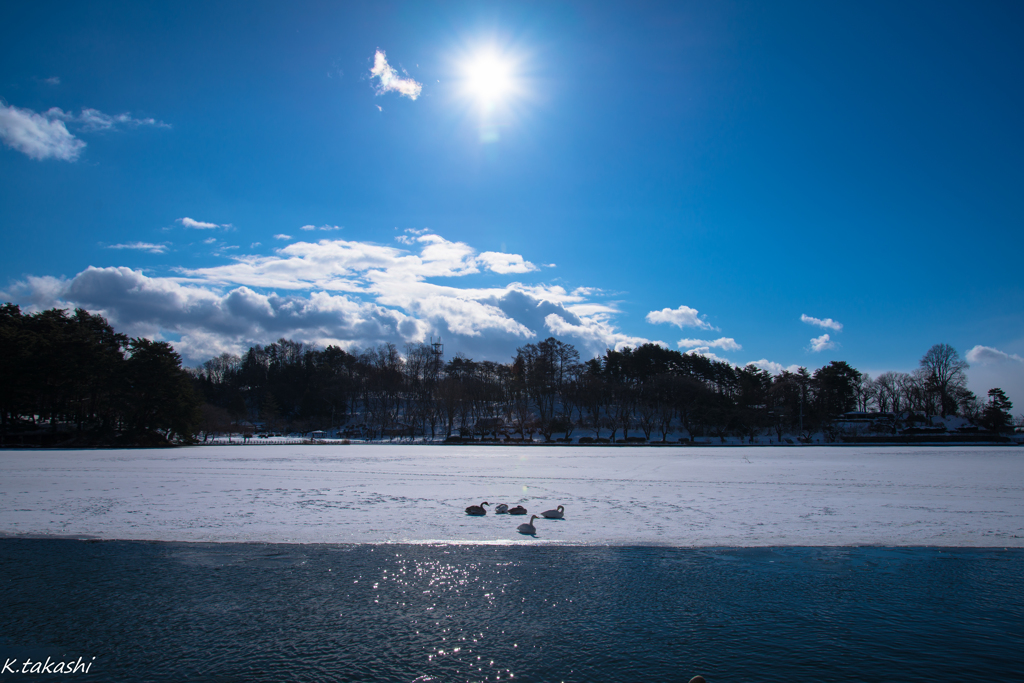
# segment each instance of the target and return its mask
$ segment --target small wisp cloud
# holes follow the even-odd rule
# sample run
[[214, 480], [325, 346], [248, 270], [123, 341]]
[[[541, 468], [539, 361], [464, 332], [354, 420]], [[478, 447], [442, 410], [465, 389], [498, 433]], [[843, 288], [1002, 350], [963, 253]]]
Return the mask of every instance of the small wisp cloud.
[[388, 92], [395, 92], [412, 100], [417, 100], [422, 90], [422, 85], [410, 77], [402, 77], [387, 61], [385, 52], [379, 49], [375, 52], [374, 65], [371, 71], [371, 78], [378, 79], [376, 90], [378, 95], [382, 95]]
[[820, 319], [802, 313], [801, 318], [802, 322], [826, 329], [830, 329], [838, 332], [843, 329], [843, 325], [840, 323], [830, 318]]
[[214, 229], [222, 227], [226, 227], [219, 224], [195, 220], [189, 217], [185, 217], [175, 220], [186, 228], [199, 229]]
[[312, 231], [316, 230], [325, 231], [336, 231], [341, 229], [341, 226], [333, 225], [326, 224], [318, 227], [311, 224], [300, 226], [300, 230], [305, 231]]
[[130, 242], [132, 243], [116, 244], [107, 246], [108, 249], [123, 250], [136, 250], [145, 251], [158, 254], [166, 253], [169, 246], [165, 243], [158, 244], [142, 242]]
[[119, 127], [157, 126], [156, 127], [170, 128], [170, 125], [152, 118], [141, 119], [132, 117], [130, 113], [124, 113], [116, 115], [109, 115], [92, 108], [83, 108], [79, 114], [75, 115], [71, 112], [65, 112], [59, 108], [54, 107], [46, 112], [46, 116], [67, 122], [80, 125], [84, 131], [94, 132], [111, 130]]

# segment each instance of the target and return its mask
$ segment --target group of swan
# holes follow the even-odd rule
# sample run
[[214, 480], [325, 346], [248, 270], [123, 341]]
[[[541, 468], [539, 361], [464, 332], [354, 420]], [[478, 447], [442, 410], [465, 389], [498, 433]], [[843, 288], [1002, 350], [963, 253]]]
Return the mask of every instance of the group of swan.
[[[495, 513], [500, 514], [524, 515], [528, 512], [522, 505], [518, 505], [510, 509], [507, 504], [502, 503], [495, 506]], [[477, 516], [484, 516], [487, 512], [485, 507], [491, 504], [485, 501], [478, 505], [471, 505], [465, 509], [466, 515]], [[520, 524], [518, 528], [519, 533], [527, 535], [532, 535], [536, 534], [536, 528], [532, 522], [540, 517], [533, 515], [528, 523]], [[539, 516], [549, 519], [564, 519], [564, 506], [560, 505], [556, 509], [544, 511]]]

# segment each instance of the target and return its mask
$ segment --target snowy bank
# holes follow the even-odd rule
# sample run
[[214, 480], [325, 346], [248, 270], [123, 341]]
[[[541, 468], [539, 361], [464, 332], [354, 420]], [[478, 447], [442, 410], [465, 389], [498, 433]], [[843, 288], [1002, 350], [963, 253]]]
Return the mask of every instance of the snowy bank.
[[[360, 543], [397, 542], [475, 542], [701, 546], [844, 545], [899, 545], [1024, 547], [1024, 451], [1019, 447], [858, 447], [634, 448], [339, 445], [285, 445], [277, 446], [217, 446], [153, 450], [44, 450], [0, 451], [0, 534], [223, 542], [242, 541]], [[515, 527], [526, 519], [506, 515], [466, 516], [463, 508], [483, 501], [524, 505], [533, 514], [564, 504], [565, 520], [537, 520], [537, 538], [520, 537]]]

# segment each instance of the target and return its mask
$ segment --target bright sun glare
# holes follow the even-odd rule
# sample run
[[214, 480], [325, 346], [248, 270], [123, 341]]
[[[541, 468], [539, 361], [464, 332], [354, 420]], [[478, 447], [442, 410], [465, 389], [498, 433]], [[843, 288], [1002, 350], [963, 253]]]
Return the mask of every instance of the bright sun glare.
[[467, 59], [464, 64], [465, 82], [465, 87], [468, 93], [484, 105], [494, 105], [507, 98], [513, 91], [515, 86], [512, 67], [509, 61], [493, 53], [481, 53]]

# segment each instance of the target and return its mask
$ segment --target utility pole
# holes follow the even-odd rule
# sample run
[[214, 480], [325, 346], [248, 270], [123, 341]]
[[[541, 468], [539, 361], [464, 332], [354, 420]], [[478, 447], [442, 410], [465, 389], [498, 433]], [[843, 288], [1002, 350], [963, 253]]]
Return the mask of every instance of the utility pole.
[[431, 353], [433, 357], [433, 378], [436, 382], [440, 375], [441, 363], [443, 355], [443, 345], [439, 336], [436, 342], [432, 336], [431, 338]]

